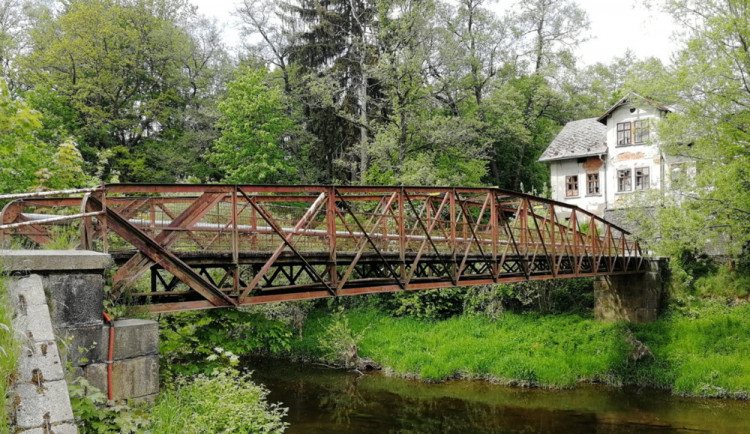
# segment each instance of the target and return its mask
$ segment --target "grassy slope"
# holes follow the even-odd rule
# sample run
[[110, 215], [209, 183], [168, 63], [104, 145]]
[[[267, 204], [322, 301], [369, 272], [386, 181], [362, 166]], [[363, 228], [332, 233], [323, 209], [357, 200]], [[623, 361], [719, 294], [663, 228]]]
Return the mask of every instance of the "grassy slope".
[[[374, 310], [356, 310], [346, 313], [354, 333], [365, 330], [360, 346], [360, 355], [374, 359], [398, 375], [415, 376], [427, 380], [439, 380], [457, 377], [479, 377], [510, 383], [530, 384], [546, 387], [570, 387], [581, 381], [601, 381], [615, 385], [625, 382], [672, 389], [676, 393], [687, 395], [744, 397], [750, 387], [750, 305], [733, 308], [703, 305], [692, 312], [673, 313], [652, 324], [640, 326], [602, 323], [575, 315], [506, 314], [502, 319], [494, 323], [481, 316], [464, 316], [437, 322], [425, 322], [407, 318], [394, 318]], [[292, 351], [303, 357], [322, 358], [317, 342], [331, 318], [324, 311], [316, 311], [310, 316], [304, 331], [304, 339], [294, 342]], [[654, 355], [636, 363], [629, 359], [631, 348], [625, 341], [628, 327], [634, 332], [636, 337], [650, 347]]]
[[653, 362], [639, 365], [627, 373], [633, 382], [672, 389], [677, 394], [688, 395], [748, 398], [750, 387], [750, 303], [730, 308], [725, 304], [707, 302], [665, 316], [655, 323], [632, 327], [637, 337], [651, 348], [654, 355]]

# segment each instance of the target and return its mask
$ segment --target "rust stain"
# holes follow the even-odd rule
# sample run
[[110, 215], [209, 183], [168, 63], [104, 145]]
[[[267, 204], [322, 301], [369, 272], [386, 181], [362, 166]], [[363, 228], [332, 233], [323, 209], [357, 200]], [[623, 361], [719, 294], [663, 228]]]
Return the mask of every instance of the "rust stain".
[[641, 152], [635, 153], [630, 152], [626, 152], [624, 153], [618, 154], [616, 158], [616, 161], [623, 161], [634, 160], [643, 159], [645, 156], [645, 154]]
[[602, 167], [603, 163], [601, 159], [597, 157], [588, 157], [586, 161], [583, 165], [584, 170], [588, 173], [598, 173], [599, 169]]

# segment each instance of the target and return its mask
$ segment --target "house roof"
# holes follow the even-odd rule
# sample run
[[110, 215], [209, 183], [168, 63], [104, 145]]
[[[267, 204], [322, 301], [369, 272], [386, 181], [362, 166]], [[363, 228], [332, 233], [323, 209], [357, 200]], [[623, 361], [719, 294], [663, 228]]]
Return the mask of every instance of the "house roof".
[[579, 120], [567, 123], [550, 144], [538, 160], [542, 162], [607, 154], [606, 137], [606, 126], [600, 122], [595, 118]]
[[612, 106], [603, 114], [597, 118], [597, 121], [602, 122], [618, 108], [623, 105], [630, 103], [632, 100], [636, 99], [641, 100], [658, 109], [663, 111], [670, 112], [674, 111], [668, 107], [648, 98], [642, 96], [634, 92], [629, 92], [629, 93]]

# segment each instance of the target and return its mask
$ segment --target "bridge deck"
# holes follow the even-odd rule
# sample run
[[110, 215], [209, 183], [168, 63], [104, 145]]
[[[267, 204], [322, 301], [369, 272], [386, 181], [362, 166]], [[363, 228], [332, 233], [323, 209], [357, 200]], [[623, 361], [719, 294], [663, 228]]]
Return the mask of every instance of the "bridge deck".
[[[57, 194], [16, 195], [3, 209], [0, 230], [2, 240], [21, 236], [43, 245], [55, 237], [51, 226], [75, 219], [80, 228], [80, 247], [111, 252], [118, 267], [113, 279], [113, 293], [119, 297], [126, 289], [131, 302], [157, 312], [251, 304], [276, 301], [390, 291], [476, 285], [525, 280], [636, 273], [646, 270], [638, 243], [626, 231], [588, 212], [546, 199], [490, 188], [284, 186], [176, 185], [113, 185], [90, 190]], [[140, 278], [150, 271], [150, 279]]]

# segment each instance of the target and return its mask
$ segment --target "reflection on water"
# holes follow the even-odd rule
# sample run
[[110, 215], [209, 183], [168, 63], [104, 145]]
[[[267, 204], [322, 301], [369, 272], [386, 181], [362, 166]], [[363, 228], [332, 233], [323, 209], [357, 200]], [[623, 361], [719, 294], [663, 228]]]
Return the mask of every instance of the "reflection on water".
[[253, 377], [271, 390], [269, 401], [282, 403], [290, 409], [287, 420], [291, 425], [287, 433], [594, 433], [695, 432], [750, 433], [750, 402], [694, 399], [674, 397], [662, 391], [583, 386], [572, 390], [554, 391], [505, 387], [482, 382], [458, 381], [435, 384], [386, 377], [378, 373], [361, 376], [357, 374], [276, 360], [253, 360], [247, 367], [255, 371]]

